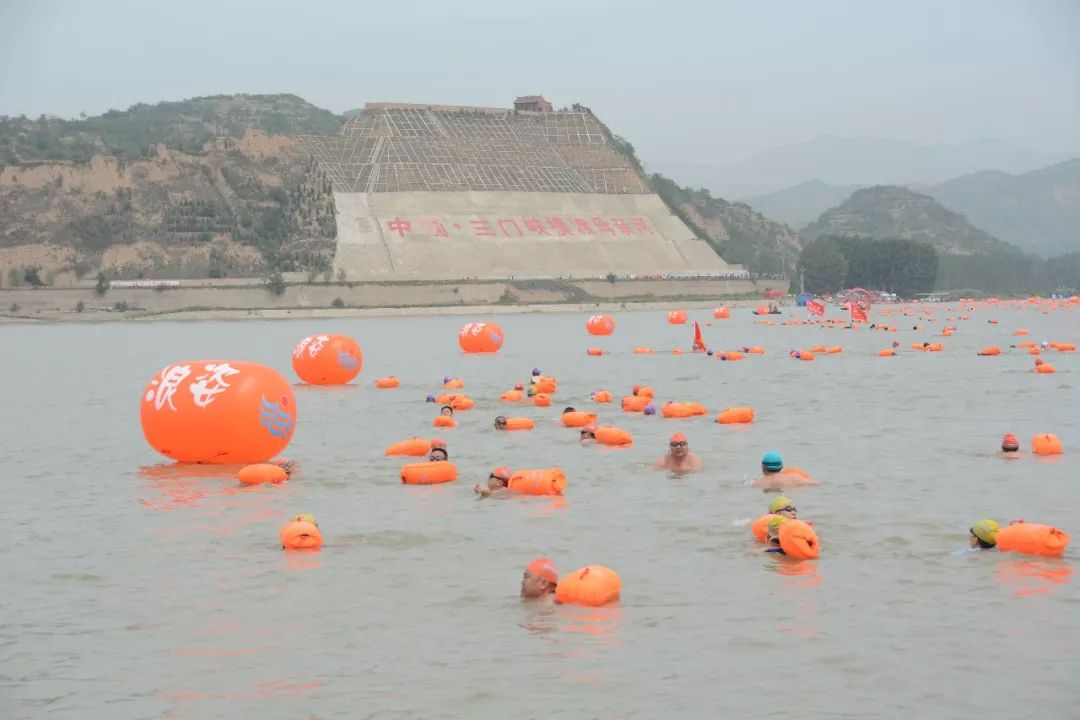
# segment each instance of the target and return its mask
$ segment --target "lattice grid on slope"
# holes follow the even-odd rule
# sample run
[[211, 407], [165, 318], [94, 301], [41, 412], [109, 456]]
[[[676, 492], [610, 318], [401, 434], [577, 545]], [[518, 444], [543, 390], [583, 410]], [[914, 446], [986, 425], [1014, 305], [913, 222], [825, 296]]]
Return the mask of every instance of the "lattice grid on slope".
[[451, 191], [586, 192], [614, 194], [649, 193], [648, 187], [628, 157], [613, 149], [601, 125], [591, 114], [578, 112], [554, 113], [519, 113], [476, 108], [439, 109], [420, 106], [382, 106], [366, 109], [346, 123], [336, 137], [302, 136], [301, 141], [332, 180], [335, 190], [346, 192]]

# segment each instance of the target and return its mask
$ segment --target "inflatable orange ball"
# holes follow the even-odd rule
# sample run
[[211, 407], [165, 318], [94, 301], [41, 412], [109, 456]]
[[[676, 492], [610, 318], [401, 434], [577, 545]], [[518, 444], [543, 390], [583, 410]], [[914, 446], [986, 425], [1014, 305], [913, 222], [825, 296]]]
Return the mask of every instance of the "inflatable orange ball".
[[670, 324], [680, 325], [686, 323], [688, 319], [688, 316], [686, 312], [682, 310], [674, 310], [668, 313], [667, 319]]
[[586, 328], [590, 335], [603, 336], [611, 335], [615, 329], [615, 323], [614, 319], [607, 315], [594, 315], [589, 317], [586, 323]]
[[146, 441], [160, 453], [179, 462], [222, 464], [248, 464], [265, 462], [280, 453], [292, 439], [296, 421], [296, 407], [292, 389], [286, 379], [273, 369], [259, 364], [243, 361], [201, 360], [174, 363], [161, 370], [144, 388], [140, 410], [140, 419]]
[[497, 323], [489, 322], [474, 322], [467, 324], [461, 328], [458, 334], [459, 345], [465, 353], [495, 353], [501, 349], [504, 339], [503, 329]]
[[714, 309], [713, 314], [714, 318], [719, 319], [726, 319], [730, 317], [730, 310], [725, 306]]
[[362, 366], [362, 352], [356, 341], [346, 335], [330, 334], [322, 334], [308, 337], [301, 341], [294, 349], [292, 357], [292, 365], [298, 377], [305, 382], [314, 385], [335, 385], [348, 383], [358, 375]]

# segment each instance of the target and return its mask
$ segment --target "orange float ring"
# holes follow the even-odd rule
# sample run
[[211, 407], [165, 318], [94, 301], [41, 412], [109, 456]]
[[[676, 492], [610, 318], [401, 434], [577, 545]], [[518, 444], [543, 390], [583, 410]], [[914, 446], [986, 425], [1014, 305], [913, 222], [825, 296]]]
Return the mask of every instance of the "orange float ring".
[[307, 337], [297, 344], [292, 355], [292, 366], [298, 377], [306, 383], [314, 385], [334, 385], [348, 383], [361, 372], [363, 356], [359, 345], [350, 337], [338, 334], [322, 334]]
[[1065, 532], [1051, 526], [1025, 523], [1024, 522], [1009, 525], [999, 530], [996, 539], [996, 547], [1001, 551], [1005, 552], [1014, 551], [1027, 554], [1050, 556], [1059, 556], [1063, 554], [1070, 541], [1069, 535]]
[[997, 346], [990, 346], [980, 350], [977, 354], [979, 356], [997, 356], [1001, 354], [1001, 349]]
[[508, 482], [507, 489], [513, 493], [532, 495], [562, 495], [567, 482], [564, 472], [559, 468], [546, 468], [548, 469], [519, 470], [512, 475]]
[[651, 402], [652, 398], [636, 395], [629, 395], [622, 398], [622, 409], [626, 412], [642, 412]]
[[813, 528], [805, 522], [789, 519], [781, 524], [779, 528], [779, 536], [780, 544], [786, 555], [795, 559], [814, 559], [820, 556], [820, 544], [817, 536]]
[[732, 407], [721, 411], [715, 421], [720, 424], [743, 424], [752, 423], [755, 418], [755, 413], [752, 407]]
[[768, 525], [772, 518], [777, 516], [775, 514], [767, 513], [754, 520], [750, 525], [750, 529], [753, 536], [757, 541], [763, 543], [767, 542], [767, 533]]
[[597, 417], [595, 413], [589, 413], [581, 411], [571, 411], [562, 414], [561, 419], [563, 426], [573, 428], [582, 427], [595, 422]]
[[446, 483], [457, 479], [458, 473], [456, 466], [447, 460], [440, 462], [425, 462], [406, 464], [401, 468], [400, 475], [402, 483], [422, 485]]
[[519, 417], [509, 417], [507, 419], [506, 430], [510, 431], [525, 430], [532, 430], [535, 426], [534, 421], [529, 418]]
[[1031, 441], [1033, 453], [1041, 455], [1063, 454], [1063, 449], [1062, 444], [1055, 434], [1048, 433], [1044, 433], [1033, 436]]
[[713, 314], [714, 318], [719, 319], [726, 319], [730, 317], [730, 310], [726, 307], [721, 307], [714, 309]]
[[595, 402], [600, 403], [612, 403], [613, 398], [610, 392], [605, 390], [599, 390], [593, 394], [592, 398]]
[[539, 393], [534, 395], [532, 399], [534, 406], [543, 407], [547, 407], [551, 406], [552, 402], [550, 396], [546, 394]]
[[621, 579], [613, 570], [599, 565], [590, 565], [560, 578], [556, 587], [556, 599], [561, 604], [579, 604], [589, 606], [601, 606], [619, 599], [621, 592]]
[[294, 519], [284, 525], [280, 531], [279, 536], [282, 547], [287, 550], [319, 550], [323, 543], [323, 537], [317, 525], [304, 520]]
[[601, 356], [604, 354], [602, 348], [595, 348], [591, 347], [587, 348], [586, 352], [588, 356]]
[[433, 427], [449, 428], [453, 428], [457, 426], [455, 419], [451, 416], [445, 415], [439, 415], [434, 418], [433, 423]]
[[612, 334], [615, 329], [615, 323], [614, 319], [607, 315], [593, 315], [586, 320], [586, 328], [589, 334], [596, 336], [607, 336]]
[[374, 381], [375, 387], [381, 389], [392, 389], [400, 387], [400, 380], [395, 376], [388, 376], [386, 377], [379, 378]]
[[489, 322], [475, 322], [467, 324], [460, 329], [458, 335], [459, 346], [466, 353], [494, 353], [500, 350], [504, 341], [504, 334], [502, 328], [497, 323]]
[[633, 440], [632, 435], [627, 431], [623, 429], [615, 427], [598, 427], [595, 433], [595, 437], [597, 442], [604, 445], [615, 446], [627, 446], [632, 444]]
[[667, 319], [670, 324], [677, 325], [685, 324], [688, 320], [688, 316], [686, 312], [682, 310], [674, 310], [668, 313]]
[[217, 464], [247, 464], [265, 462], [281, 453], [292, 438], [296, 420], [296, 404], [291, 386], [276, 370], [259, 364], [243, 361], [200, 360], [180, 362], [167, 366], [151, 379], [143, 391], [140, 413], [141, 426], [148, 444], [160, 453], [178, 462]]
[[240, 469], [237, 473], [237, 478], [239, 482], [245, 485], [255, 485], [265, 483], [277, 484], [288, 480], [288, 475], [284, 468], [274, 464], [268, 463], [259, 463], [246, 466]]
[[387, 447], [384, 454], [387, 456], [425, 456], [429, 454], [431, 448], [430, 441], [422, 438], [411, 438], [411, 439], [394, 443]]
[[519, 402], [523, 400], [525, 396], [523, 392], [519, 390], [511, 390], [502, 394], [499, 398], [500, 401], [505, 402]]

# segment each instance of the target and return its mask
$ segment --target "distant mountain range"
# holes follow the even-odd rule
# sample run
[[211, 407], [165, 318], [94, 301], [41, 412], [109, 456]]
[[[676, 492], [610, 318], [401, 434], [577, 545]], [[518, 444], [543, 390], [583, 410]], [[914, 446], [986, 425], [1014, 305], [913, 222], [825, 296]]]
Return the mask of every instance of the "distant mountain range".
[[[1046, 257], [1080, 250], [1080, 159], [1074, 159], [1018, 175], [994, 170], [967, 174], [939, 184], [913, 185], [912, 189], [937, 200], [950, 210], [963, 214], [970, 223], [1025, 250]], [[779, 191], [746, 199], [747, 203], [766, 216], [800, 229], [816, 221], [823, 212], [838, 206], [861, 187], [831, 185], [821, 181], [811, 181]]]
[[891, 139], [822, 136], [813, 140], [769, 149], [733, 163], [720, 165], [657, 162], [648, 164], [650, 169], [678, 179], [684, 185], [707, 188], [715, 195], [733, 199], [744, 199], [818, 180], [830, 185], [937, 184], [959, 176], [992, 168], [1010, 173], [1023, 173], [1067, 159], [1071, 153], [1052, 153], [1026, 150], [998, 140], [983, 140], [954, 144], [918, 145]]

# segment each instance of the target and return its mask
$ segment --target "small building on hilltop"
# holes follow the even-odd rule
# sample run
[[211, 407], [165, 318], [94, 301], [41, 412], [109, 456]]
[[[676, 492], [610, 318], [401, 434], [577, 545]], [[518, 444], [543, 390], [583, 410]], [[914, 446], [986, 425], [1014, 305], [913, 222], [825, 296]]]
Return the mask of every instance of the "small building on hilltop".
[[552, 104], [540, 95], [518, 96], [514, 102], [514, 108], [519, 111], [552, 112], [553, 110]]

